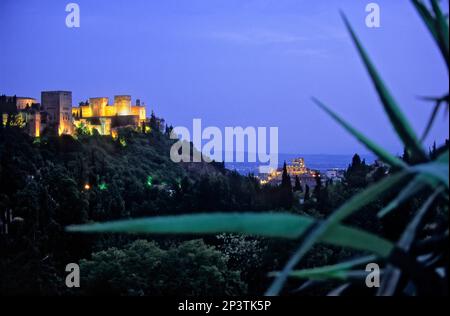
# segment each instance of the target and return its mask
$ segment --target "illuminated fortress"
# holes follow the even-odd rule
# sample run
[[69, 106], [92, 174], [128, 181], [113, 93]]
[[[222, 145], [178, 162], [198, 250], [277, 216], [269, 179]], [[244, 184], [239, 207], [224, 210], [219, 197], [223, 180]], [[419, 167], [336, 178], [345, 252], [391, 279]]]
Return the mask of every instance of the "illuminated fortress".
[[101, 135], [107, 135], [114, 134], [116, 127], [131, 126], [138, 127], [145, 123], [146, 117], [146, 110], [145, 106], [140, 104], [140, 99], [136, 100], [136, 104], [132, 106], [131, 96], [127, 95], [114, 96], [114, 104], [109, 104], [109, 99], [106, 97], [100, 97], [90, 98], [88, 103], [80, 103], [79, 107], [73, 107], [71, 111], [75, 127], [85, 126], [90, 130], [96, 129]]
[[[102, 135], [110, 135], [115, 136], [119, 127], [142, 128], [147, 122], [145, 105], [141, 103], [138, 98], [133, 106], [131, 95], [118, 95], [114, 97], [114, 103], [110, 105], [108, 97], [99, 97], [91, 98], [86, 102], [81, 102], [77, 108], [72, 106], [72, 91], [43, 91], [41, 94], [41, 103], [32, 98], [5, 96], [0, 96], [0, 112], [3, 125], [12, 124], [23, 127], [32, 137], [39, 137], [45, 129], [61, 135], [63, 134], [74, 135], [77, 128], [81, 128], [91, 133], [95, 130]], [[10, 117], [14, 117], [14, 121], [10, 122]]]

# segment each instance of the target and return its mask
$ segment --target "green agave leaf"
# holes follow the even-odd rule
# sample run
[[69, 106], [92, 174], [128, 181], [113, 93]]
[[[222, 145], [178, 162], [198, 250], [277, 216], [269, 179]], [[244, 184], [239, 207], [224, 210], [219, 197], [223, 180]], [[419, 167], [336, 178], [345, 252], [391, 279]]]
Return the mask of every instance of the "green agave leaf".
[[449, 152], [448, 148], [445, 152], [438, 156], [438, 159], [437, 157], [436, 161], [449, 164]]
[[441, 102], [437, 102], [434, 107], [432, 113], [421, 138], [422, 141], [424, 141], [428, 135], [431, 130], [432, 127], [437, 115], [442, 103]]
[[418, 160], [423, 161], [427, 161], [427, 156], [423, 149], [419, 140], [411, 126], [402, 112], [391, 94], [385, 85], [362, 45], [357, 37], [346, 16], [342, 13], [343, 20], [356, 46], [373, 82], [384, 107], [384, 108], [398, 135], [407, 149], [411, 152], [412, 156]]
[[412, 2], [421, 17], [423, 21], [426, 25], [433, 37], [438, 44], [439, 46], [439, 39], [434, 18], [428, 9], [423, 3], [422, 1], [418, 0], [412, 0]]
[[432, 204], [437, 197], [443, 190], [443, 188], [439, 188], [431, 195], [428, 198], [422, 205], [416, 213], [412, 221], [408, 225], [401, 237], [398, 243], [398, 247], [403, 250], [408, 251], [412, 244], [414, 240], [419, 226]]
[[418, 173], [418, 175], [401, 191], [397, 197], [393, 200], [377, 214], [379, 218], [383, 217], [396, 208], [402, 203], [423, 189], [427, 186], [435, 188], [443, 184], [448, 187], [449, 179], [448, 175], [449, 169], [449, 152], [448, 150], [441, 154], [435, 161], [411, 167], [410, 169]]
[[[376, 261], [377, 257], [373, 255], [369, 255], [333, 265], [326, 266], [308, 269], [299, 270], [295, 270], [290, 273], [289, 277], [320, 280], [334, 278], [345, 280], [349, 276], [348, 274], [349, 270], [355, 267]], [[276, 271], [269, 274], [269, 276], [277, 276], [280, 272]]]
[[288, 276], [296, 278], [307, 279], [316, 281], [337, 280], [344, 281], [349, 280], [353, 280], [357, 279], [358, 280], [363, 279], [367, 276], [367, 272], [363, 270], [342, 270], [340, 271], [333, 271], [321, 273], [311, 273], [307, 276], [308, 271], [304, 271], [307, 273], [300, 273], [297, 275], [292, 273]]
[[69, 226], [65, 229], [70, 232], [122, 232], [129, 233], [184, 234], [202, 234], [221, 233], [225, 232], [230, 233], [238, 233], [271, 237], [292, 238], [297, 238], [309, 227], [314, 223], [314, 219], [286, 213], [212, 213], [207, 214], [199, 214], [145, 218], [81, 225]]
[[416, 0], [412, 0], [412, 2], [434, 39], [439, 48], [444, 59], [447, 64], [447, 69], [449, 66], [449, 44], [448, 40], [449, 36], [449, 29], [448, 24], [445, 17], [440, 9], [439, 4], [434, 0], [431, 1], [435, 17], [432, 14], [422, 1]]
[[435, 161], [429, 163], [412, 166], [411, 169], [416, 172], [420, 173], [432, 179], [429, 180], [436, 180], [445, 186], [448, 191], [449, 187], [449, 164], [444, 162]]
[[440, 185], [444, 184], [448, 191], [449, 185], [449, 150], [446, 150], [434, 161], [423, 164], [418, 165], [411, 167], [411, 171], [419, 173], [421, 175], [420, 179], [427, 182], [432, 187], [436, 187]]
[[[420, 230], [420, 226], [427, 212], [436, 198], [445, 190], [441, 187], [435, 190], [422, 205], [417, 211], [412, 220], [408, 224], [397, 244], [397, 247], [405, 252], [408, 252], [416, 237], [417, 232]], [[401, 277], [402, 272], [400, 268], [395, 267], [391, 264], [388, 264], [385, 268], [385, 277], [383, 278], [381, 286], [378, 291], [377, 296], [391, 296], [394, 294]]]
[[[322, 236], [327, 234], [331, 228], [338, 224], [342, 220], [361, 209], [364, 206], [370, 203], [384, 194], [395, 186], [399, 184], [409, 176], [409, 171], [402, 171], [398, 173], [383, 179], [353, 197], [333, 213], [323, 222], [319, 225], [306, 236], [300, 246], [292, 256], [284, 268], [272, 284], [266, 293], [269, 296], [277, 295], [281, 290], [283, 285], [289, 274], [301, 259]], [[385, 250], [390, 252], [390, 248]]]
[[410, 171], [402, 171], [397, 173], [383, 179], [372, 185], [363, 191], [359, 193], [351, 198], [343, 205], [334, 212], [329, 217], [325, 222], [328, 225], [333, 225], [338, 223], [362, 208], [363, 207], [379, 198], [389, 191], [394, 187], [400, 184], [410, 176]]
[[438, 44], [444, 57], [446, 60], [448, 67], [449, 51], [449, 27], [446, 19], [440, 8], [439, 3], [435, 0], [431, 0], [433, 10], [435, 14], [435, 20], [438, 39]]
[[406, 163], [400, 159], [392, 155], [386, 151], [380, 146], [376, 144], [354, 128], [346, 122], [324, 104], [316, 98], [311, 99], [321, 108], [326, 112], [342, 126], [363, 144], [371, 151], [383, 161], [393, 167], [402, 169], [407, 167]]
[[[285, 213], [217, 213], [213, 214], [198, 214], [147, 218], [80, 225], [67, 226], [66, 230], [70, 232], [98, 233], [103, 232], [144, 233], [167, 234], [198, 234], [237, 233], [270, 237], [288, 238], [292, 239], [300, 237], [308, 228], [317, 223], [315, 219], [309, 217]], [[342, 225], [336, 225], [322, 236], [321, 241], [337, 245], [375, 252], [384, 257], [392, 246], [390, 242], [369, 233], [353, 228]]]
[[381, 210], [380, 210], [377, 215], [380, 219], [385, 216], [404, 202], [419, 192], [427, 186], [427, 183], [424, 181], [423, 176], [418, 176], [408, 183], [408, 184], [397, 196], [397, 197]]
[[374, 253], [383, 258], [388, 257], [394, 247], [394, 244], [387, 240], [362, 230], [338, 224], [336, 224], [319, 237], [317, 238], [316, 242], [324, 242], [335, 245], [353, 248], [354, 249], [368, 251]]

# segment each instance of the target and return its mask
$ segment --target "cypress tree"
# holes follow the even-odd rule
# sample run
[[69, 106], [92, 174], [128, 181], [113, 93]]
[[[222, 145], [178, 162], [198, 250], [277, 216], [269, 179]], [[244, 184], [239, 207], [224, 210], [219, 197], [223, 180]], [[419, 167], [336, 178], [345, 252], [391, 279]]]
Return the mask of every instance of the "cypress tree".
[[292, 206], [293, 200], [291, 179], [287, 171], [286, 161], [285, 163], [284, 161], [283, 169], [281, 186], [280, 187], [280, 204], [283, 208], [290, 209]]
[[287, 171], [287, 166], [285, 161], [283, 167], [282, 180], [281, 185], [282, 187], [287, 189], [292, 190], [291, 179]]
[[298, 176], [296, 176], [295, 179], [294, 191], [300, 191], [301, 193], [302, 189], [301, 184]]
[[309, 185], [306, 184], [305, 187], [304, 201], [306, 201], [310, 199], [310, 189]]

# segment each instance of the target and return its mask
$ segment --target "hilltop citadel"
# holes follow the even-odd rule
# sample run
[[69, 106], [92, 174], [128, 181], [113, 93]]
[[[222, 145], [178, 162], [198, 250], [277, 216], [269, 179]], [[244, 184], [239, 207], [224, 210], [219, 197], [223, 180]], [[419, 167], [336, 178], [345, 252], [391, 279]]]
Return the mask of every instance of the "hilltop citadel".
[[9, 123], [23, 127], [31, 137], [39, 137], [45, 129], [56, 132], [60, 135], [64, 134], [73, 135], [76, 129], [80, 127], [86, 128], [91, 132], [95, 130], [102, 135], [115, 135], [119, 127], [145, 128], [148, 119], [146, 115], [146, 107], [138, 98], [133, 105], [131, 95], [115, 95], [112, 104], [108, 97], [94, 97], [85, 102], [81, 102], [78, 106], [73, 106], [71, 91], [43, 91], [41, 94], [41, 102], [34, 98], [28, 97], [4, 96], [0, 96], [0, 112], [2, 115], [2, 123], [5, 125]]

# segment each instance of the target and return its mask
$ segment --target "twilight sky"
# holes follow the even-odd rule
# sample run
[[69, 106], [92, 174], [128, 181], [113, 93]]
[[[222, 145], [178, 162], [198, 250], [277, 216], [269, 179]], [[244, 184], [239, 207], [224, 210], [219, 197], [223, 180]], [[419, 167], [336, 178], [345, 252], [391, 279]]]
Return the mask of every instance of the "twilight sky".
[[[431, 105], [418, 99], [421, 95], [441, 96], [448, 91], [448, 78], [444, 63], [430, 36], [408, 0], [378, 0], [381, 10], [381, 29], [370, 29], [365, 26], [365, 7], [369, 0], [123, 0], [78, 0], [81, 12], [81, 27], [69, 29], [65, 24], [67, 0], [0, 0], [0, 93], [40, 98], [41, 90], [71, 90], [75, 104], [90, 97], [107, 96], [112, 100], [114, 94], [131, 94], [134, 99], [139, 98], [171, 124], [192, 127], [192, 118], [201, 118], [204, 126], [279, 126], [279, 152], [290, 153], [325, 153], [344, 154], [368, 152], [330, 118], [310, 101], [311, 95], [319, 98], [359, 129], [394, 153], [400, 153], [402, 148], [383, 111], [374, 89], [339, 16], [339, 8], [346, 13], [379, 70], [416, 130], [422, 132], [431, 111]], [[448, 121], [441, 112], [427, 142], [442, 142], [449, 134]]]

